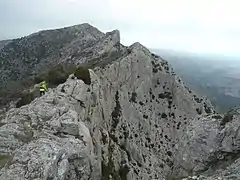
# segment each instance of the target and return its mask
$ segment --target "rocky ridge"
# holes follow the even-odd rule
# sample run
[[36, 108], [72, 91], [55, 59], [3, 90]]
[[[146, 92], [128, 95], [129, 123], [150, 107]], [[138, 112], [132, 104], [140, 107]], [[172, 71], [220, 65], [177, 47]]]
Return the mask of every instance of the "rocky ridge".
[[2, 40], [4, 41], [0, 41], [0, 49], [4, 47], [6, 45], [12, 41], [10, 40]]
[[[189, 176], [189, 179], [239, 179], [239, 172], [239, 121], [239, 110], [235, 109], [224, 115], [216, 114], [208, 99], [198, 96], [184, 85], [183, 81], [173, 72], [168, 62], [153, 54], [140, 43], [136, 43], [129, 47], [125, 47], [120, 44], [119, 31], [113, 31], [105, 36], [105, 44], [97, 43], [93, 46], [92, 53], [87, 53], [90, 59], [76, 56], [77, 63], [84, 61], [101, 65], [90, 70], [91, 84], [87, 85], [80, 79], [71, 74], [65, 83], [60, 84], [45, 95], [36, 99], [29, 104], [18, 108], [13, 108], [0, 116], [0, 179], [9, 180], [20, 180], [45, 179], [62, 180], [69, 179], [73, 180], [82, 179], [104, 180], [109, 179], [119, 180], [150, 179], [181, 179]], [[92, 50], [81, 51], [79, 47], [78, 54], [84, 54]]]
[[[0, 95], [0, 106], [7, 103], [6, 99], [13, 100], [14, 100], [20, 96], [16, 96], [27, 86], [31, 86], [35, 83], [33, 80], [38, 74], [46, 71], [57, 64], [62, 63], [73, 63], [71, 64], [86, 66], [102, 65], [101, 61], [104, 60], [105, 63], [110, 62], [115, 60], [124, 53], [123, 47], [119, 42], [119, 31], [115, 31], [104, 34], [94, 27], [86, 23], [79, 25], [53, 30], [41, 31], [22, 38], [12, 40], [1, 48], [0, 49]], [[7, 96], [10, 96], [4, 100], [1, 99]]]

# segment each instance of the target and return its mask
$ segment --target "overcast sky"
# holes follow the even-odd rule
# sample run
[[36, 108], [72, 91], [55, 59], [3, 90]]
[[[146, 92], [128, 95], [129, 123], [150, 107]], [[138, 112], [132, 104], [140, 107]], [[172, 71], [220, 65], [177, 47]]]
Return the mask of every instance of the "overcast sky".
[[119, 29], [121, 33], [121, 40], [124, 45], [129, 45], [137, 41], [150, 48], [161, 48], [183, 50], [197, 52], [211, 52], [237, 54], [240, 50], [240, 4], [239, 0], [0, 0], [0, 39], [14, 38], [26, 35], [44, 29], [56, 28], [88, 22], [104, 32], [115, 29]]

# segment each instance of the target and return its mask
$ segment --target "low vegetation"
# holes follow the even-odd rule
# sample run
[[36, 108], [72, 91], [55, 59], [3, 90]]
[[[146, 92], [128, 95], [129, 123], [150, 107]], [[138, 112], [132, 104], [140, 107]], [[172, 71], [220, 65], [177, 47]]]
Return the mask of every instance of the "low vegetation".
[[76, 70], [76, 66], [75, 66], [71, 64], [58, 64], [49, 70], [42, 73], [35, 77], [34, 82], [35, 84], [42, 82], [44, 80], [48, 83], [50, 87], [56, 86], [60, 84], [65, 82], [69, 76], [71, 74]]
[[228, 111], [225, 115], [221, 121], [220, 125], [223, 126], [225, 126], [227, 123], [232, 121], [233, 119], [233, 117], [236, 112], [232, 109]]
[[33, 88], [34, 84], [37, 84], [43, 81], [47, 81], [48, 87], [53, 88], [66, 81], [70, 74], [74, 74], [76, 78], [83, 80], [85, 84], [89, 85], [91, 84], [91, 80], [89, 70], [87, 67], [76, 67], [75, 65], [71, 64], [59, 64], [37, 75], [33, 78], [28, 79], [23, 82], [14, 84], [6, 90], [1, 92], [0, 93], [0, 106], [4, 106], [11, 101], [15, 101], [19, 99], [16, 104], [18, 108], [31, 102], [37, 97], [39, 96], [39, 92], [38, 88], [36, 89]]
[[59, 64], [49, 70], [37, 76], [34, 80], [35, 83], [39, 83], [43, 81], [44, 79], [49, 85], [49, 87], [54, 87], [66, 81], [70, 74], [74, 74], [76, 78], [83, 80], [85, 84], [91, 85], [91, 80], [89, 70], [87, 67], [76, 67], [75, 65], [69, 64]]
[[21, 100], [17, 101], [16, 106], [18, 108], [27, 104], [31, 103], [38, 95], [38, 91], [36, 92], [37, 91], [33, 91], [34, 92], [21, 93], [20, 99]]
[[12, 156], [10, 155], [0, 155], [0, 168], [2, 168], [6, 165], [12, 161]]
[[75, 70], [74, 74], [76, 78], [77, 77], [79, 79], [83, 80], [85, 84], [90, 85], [91, 83], [91, 79], [89, 69], [85, 67], [79, 67]]

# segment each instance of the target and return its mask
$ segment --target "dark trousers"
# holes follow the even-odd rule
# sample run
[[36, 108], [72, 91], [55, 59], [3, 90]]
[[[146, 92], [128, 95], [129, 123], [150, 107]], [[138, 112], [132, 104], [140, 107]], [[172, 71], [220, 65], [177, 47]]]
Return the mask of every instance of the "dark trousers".
[[40, 91], [40, 96], [43, 96], [45, 93], [45, 91]]

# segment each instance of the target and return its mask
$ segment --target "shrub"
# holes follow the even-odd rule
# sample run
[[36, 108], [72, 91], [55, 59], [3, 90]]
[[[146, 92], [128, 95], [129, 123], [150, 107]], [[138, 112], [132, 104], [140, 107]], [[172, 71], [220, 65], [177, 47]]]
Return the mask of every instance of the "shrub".
[[230, 111], [227, 113], [226, 114], [222, 120], [220, 124], [221, 126], [225, 126], [227, 123], [232, 121], [233, 119], [233, 113]]
[[212, 112], [210, 107], [209, 107], [205, 104], [204, 103], [204, 108], [206, 113], [208, 114]]
[[132, 92], [132, 95], [129, 101], [132, 102], [137, 103], [136, 99], [137, 97], [137, 96], [136, 92]]
[[0, 155], [0, 168], [2, 168], [7, 164], [11, 162], [13, 157], [10, 155]]
[[213, 115], [212, 118], [217, 119], [222, 119], [222, 116], [220, 115]]
[[[1, 89], [0, 92], [0, 107], [6, 106], [10, 101], [14, 101], [19, 98], [21, 99], [17, 102], [17, 106], [20, 107], [29, 103], [37, 96], [35, 95], [31, 95], [31, 93], [21, 93], [25, 90], [28, 89], [34, 85], [43, 81], [47, 81], [49, 88], [53, 88], [60, 84], [65, 82], [69, 76], [70, 74], [74, 73], [77, 68], [75, 65], [67, 63], [63, 63], [65, 64], [59, 64], [52, 67], [43, 72], [39, 73], [34, 77], [30, 77], [20, 81], [10, 81], [7, 86]], [[39, 93], [37, 90], [37, 95], [38, 97]]]
[[65, 63], [63, 64], [58, 64], [50, 68], [45, 71], [38, 74], [34, 77], [31, 77], [19, 82], [10, 82], [6, 88], [2, 90], [0, 90], [0, 107], [2, 107], [6, 105], [11, 101], [17, 100], [19, 97], [20, 99], [15, 106], [20, 107], [27, 104], [28, 104], [37, 97], [39, 96], [39, 89], [37, 89], [37, 92], [32, 92], [22, 93], [23, 91], [33, 87], [34, 84], [37, 84], [43, 81], [47, 81], [48, 87], [53, 88], [60, 84], [65, 82], [69, 76], [69, 75], [74, 73], [74, 74], [78, 79], [82, 79], [83, 80], [85, 84], [91, 84], [90, 74], [88, 68], [85, 68], [81, 67], [77, 68], [74, 64]]
[[90, 85], [91, 83], [91, 79], [89, 69], [85, 67], [79, 67], [75, 70], [74, 74], [76, 78], [77, 77], [79, 79], [83, 80], [85, 84]]
[[43, 81], [45, 81], [49, 83], [49, 86], [55, 86], [65, 82], [71, 73], [72, 74], [76, 69], [76, 67], [74, 65], [70, 64], [59, 64], [55, 66], [54, 67], [47, 71], [42, 73], [36, 77], [35, 77], [34, 81], [35, 83], [39, 83]]
[[22, 106], [29, 104], [37, 97], [38, 97], [39, 94], [38, 89], [36, 89], [34, 90], [26, 93], [22, 93], [21, 96], [20, 100], [16, 103], [16, 107], [19, 108]]

